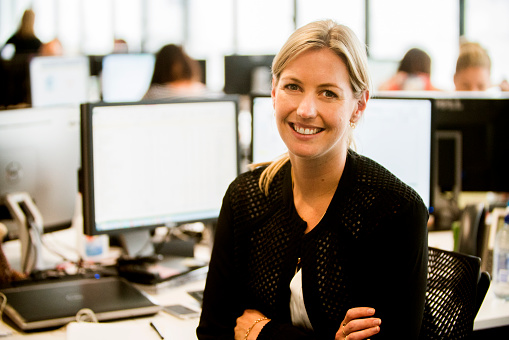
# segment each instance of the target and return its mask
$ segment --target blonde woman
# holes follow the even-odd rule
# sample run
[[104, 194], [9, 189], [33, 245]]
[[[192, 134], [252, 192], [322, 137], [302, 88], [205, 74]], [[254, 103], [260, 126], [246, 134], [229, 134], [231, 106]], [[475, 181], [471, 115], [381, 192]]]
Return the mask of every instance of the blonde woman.
[[202, 313], [197, 333], [199, 339], [349, 339], [417, 339], [424, 309], [427, 268], [427, 210], [418, 194], [381, 166], [351, 150], [352, 131], [361, 118], [369, 100], [370, 85], [365, 48], [349, 28], [330, 21], [318, 21], [304, 26], [292, 34], [273, 61], [272, 98], [278, 130], [289, 152], [270, 164], [257, 167], [239, 176], [230, 186], [223, 201], [205, 289]]
[[492, 86], [491, 81], [491, 60], [488, 53], [480, 44], [473, 42], [463, 42], [460, 47], [460, 51], [456, 65], [456, 70], [454, 76], [454, 82], [456, 91], [486, 91]]
[[14, 45], [15, 49], [15, 53], [18, 55], [29, 54], [37, 54], [42, 43], [38, 37], [34, 34], [35, 15], [34, 11], [30, 9], [26, 9], [24, 13], [21, 20], [18, 30], [7, 40], [6, 45], [10, 44]]

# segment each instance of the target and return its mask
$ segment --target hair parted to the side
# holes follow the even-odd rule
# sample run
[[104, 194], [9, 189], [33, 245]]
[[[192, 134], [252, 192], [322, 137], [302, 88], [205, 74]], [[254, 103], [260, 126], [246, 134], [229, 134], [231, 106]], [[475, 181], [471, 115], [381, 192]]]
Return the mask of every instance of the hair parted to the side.
[[[332, 20], [323, 20], [310, 23], [297, 29], [289, 38], [275, 57], [272, 64], [272, 71], [275, 87], [278, 83], [282, 73], [289, 63], [304, 52], [313, 49], [320, 49], [325, 48], [329, 49], [338, 55], [346, 65], [349, 74], [350, 84], [353, 91], [354, 97], [360, 99], [363, 94], [371, 89], [371, 81], [368, 68], [366, 48], [359, 40], [353, 31], [346, 26], [338, 24]], [[270, 185], [275, 175], [279, 170], [289, 159], [288, 153], [286, 153], [269, 163], [268, 167], [264, 170], [260, 178], [259, 185], [261, 190], [268, 196]], [[348, 144], [353, 145], [353, 132], [351, 128], [348, 134]], [[256, 164], [251, 167], [254, 168], [264, 164]]]

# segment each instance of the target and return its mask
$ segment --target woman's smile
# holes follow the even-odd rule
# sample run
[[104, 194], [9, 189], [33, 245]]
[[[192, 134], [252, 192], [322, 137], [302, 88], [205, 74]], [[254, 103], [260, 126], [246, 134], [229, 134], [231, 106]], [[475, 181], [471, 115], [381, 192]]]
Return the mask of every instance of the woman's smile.
[[299, 134], [304, 135], [315, 135], [319, 133], [325, 129], [321, 128], [311, 127], [306, 127], [299, 125], [295, 123], [290, 123], [290, 125], [293, 129], [293, 130]]

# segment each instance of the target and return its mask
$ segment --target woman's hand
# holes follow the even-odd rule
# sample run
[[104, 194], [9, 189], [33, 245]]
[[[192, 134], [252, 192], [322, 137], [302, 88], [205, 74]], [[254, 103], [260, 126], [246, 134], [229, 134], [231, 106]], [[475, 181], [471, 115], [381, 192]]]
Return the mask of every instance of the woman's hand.
[[246, 339], [250, 340], [252, 339], [256, 339], [264, 325], [270, 321], [270, 319], [266, 318], [263, 314], [256, 310], [249, 309], [244, 311], [243, 315], [236, 319], [235, 334], [235, 340], [242, 340]]
[[335, 337], [335, 340], [355, 340], [366, 339], [378, 333], [380, 330], [381, 319], [372, 317], [376, 311], [372, 308], [366, 307], [357, 307], [348, 310], [342, 323]]

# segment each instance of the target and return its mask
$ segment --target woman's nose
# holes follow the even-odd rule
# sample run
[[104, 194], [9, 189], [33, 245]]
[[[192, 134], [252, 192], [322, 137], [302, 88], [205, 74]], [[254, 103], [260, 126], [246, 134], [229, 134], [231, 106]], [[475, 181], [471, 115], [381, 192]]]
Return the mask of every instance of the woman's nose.
[[297, 110], [297, 115], [298, 115], [303, 118], [312, 118], [316, 117], [317, 112], [317, 108], [316, 104], [315, 99], [312, 95], [307, 95], [302, 98], [302, 99], [299, 104]]

